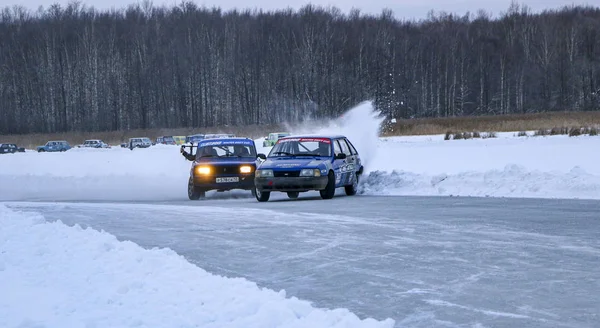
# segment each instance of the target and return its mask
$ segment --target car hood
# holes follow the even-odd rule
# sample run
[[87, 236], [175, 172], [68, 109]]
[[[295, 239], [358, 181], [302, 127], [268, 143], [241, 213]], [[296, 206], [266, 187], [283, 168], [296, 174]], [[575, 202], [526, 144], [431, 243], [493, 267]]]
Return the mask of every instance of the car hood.
[[237, 164], [256, 164], [256, 159], [252, 158], [245, 157], [239, 158], [241, 157], [231, 157], [219, 158], [211, 157], [207, 157], [195, 161], [196, 164], [210, 165]]
[[312, 168], [328, 162], [329, 158], [323, 157], [306, 157], [298, 158], [284, 157], [282, 158], [269, 158], [263, 163], [260, 166], [261, 169], [276, 169], [299, 168]]

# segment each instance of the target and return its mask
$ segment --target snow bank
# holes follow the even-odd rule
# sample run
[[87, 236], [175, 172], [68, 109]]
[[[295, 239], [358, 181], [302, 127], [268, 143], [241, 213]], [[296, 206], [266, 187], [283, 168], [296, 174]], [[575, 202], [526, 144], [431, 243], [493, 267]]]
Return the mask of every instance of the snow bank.
[[193, 265], [169, 249], [156, 249], [146, 250], [131, 242], [122, 242], [104, 232], [67, 226], [60, 222], [47, 223], [42, 216], [15, 212], [0, 205], [0, 319], [0, 326], [5, 327], [241, 327], [393, 327], [394, 320], [377, 321], [373, 319], [360, 320], [357, 316], [345, 309], [328, 310], [313, 308], [310, 303], [294, 298], [286, 298], [285, 291], [278, 292], [260, 288], [245, 279], [231, 279], [213, 275]]
[[97, 149], [76, 148], [63, 153], [42, 153], [32, 152], [3, 156], [0, 160], [0, 200], [147, 200], [172, 199], [186, 197], [186, 188], [191, 164], [180, 155], [179, 147], [158, 145], [150, 148], [130, 150], [125, 148]]
[[490, 170], [482, 172], [474, 171], [448, 175], [448, 174], [429, 175], [397, 170], [391, 172], [373, 171], [364, 176], [359, 187], [360, 194], [380, 195], [466, 196], [487, 197], [515, 197], [600, 199], [600, 176], [590, 174], [579, 168], [575, 168], [566, 173], [556, 172], [544, 172], [536, 170], [529, 170], [519, 165], [507, 165], [503, 170]]

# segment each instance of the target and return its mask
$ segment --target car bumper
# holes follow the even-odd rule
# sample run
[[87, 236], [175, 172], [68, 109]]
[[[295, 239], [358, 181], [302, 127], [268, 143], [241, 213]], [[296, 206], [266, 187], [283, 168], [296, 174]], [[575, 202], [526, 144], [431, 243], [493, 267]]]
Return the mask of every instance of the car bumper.
[[[241, 189], [250, 190], [254, 188], [254, 175], [240, 175], [232, 176], [234, 175], [220, 176], [202, 176], [194, 175], [194, 186], [200, 188], [204, 190], [226, 190]], [[230, 178], [233, 177], [238, 177], [240, 181], [234, 182], [216, 182], [217, 178]]]
[[256, 178], [255, 181], [256, 188], [261, 191], [279, 191], [286, 192], [316, 190], [323, 190], [327, 187], [328, 180], [328, 176], [323, 176], [319, 177], [283, 177], [261, 178]]

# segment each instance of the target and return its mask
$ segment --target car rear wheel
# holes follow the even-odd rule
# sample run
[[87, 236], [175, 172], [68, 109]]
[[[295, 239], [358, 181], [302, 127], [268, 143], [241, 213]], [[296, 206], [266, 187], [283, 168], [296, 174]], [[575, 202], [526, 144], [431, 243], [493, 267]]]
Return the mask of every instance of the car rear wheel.
[[205, 197], [205, 191], [195, 186], [194, 186], [192, 177], [191, 176], [188, 182], [188, 198], [191, 200], [197, 200]]
[[255, 189], [255, 195], [256, 199], [260, 202], [266, 202], [269, 200], [270, 196], [270, 192], [264, 191], [261, 192], [261, 191], [256, 188]]
[[328, 182], [325, 189], [320, 191], [321, 198], [324, 199], [331, 199], [334, 197], [335, 193], [335, 176], [333, 172], [334, 171], [329, 171], [328, 178]]
[[352, 184], [347, 186], [345, 186], [345, 194], [349, 196], [356, 195], [358, 187], [358, 175], [355, 173], [353, 173], [354, 177], [352, 180]]
[[297, 199], [299, 196], [299, 192], [287, 192], [287, 194], [288, 198], [293, 199]]

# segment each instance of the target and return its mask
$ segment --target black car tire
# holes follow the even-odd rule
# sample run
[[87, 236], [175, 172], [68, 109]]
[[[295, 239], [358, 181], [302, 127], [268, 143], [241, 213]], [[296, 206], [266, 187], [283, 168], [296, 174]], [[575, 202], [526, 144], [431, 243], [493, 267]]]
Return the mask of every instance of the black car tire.
[[261, 191], [255, 188], [255, 195], [256, 199], [260, 202], [266, 202], [269, 200], [270, 196], [270, 192], [264, 191], [261, 192]]
[[205, 191], [193, 185], [193, 179], [191, 176], [188, 182], [188, 198], [191, 200], [197, 200], [205, 197]]
[[352, 184], [347, 186], [345, 186], [345, 191], [346, 195], [351, 196], [356, 195], [358, 187], [358, 180], [359, 178], [357, 173], [353, 173], [354, 175], [354, 179], [352, 179]]
[[334, 171], [329, 171], [328, 178], [328, 182], [325, 189], [324, 190], [320, 190], [320, 194], [322, 199], [331, 199], [334, 197], [335, 193], [335, 176], [333, 172]]
[[287, 192], [287, 194], [288, 198], [293, 199], [297, 199], [299, 196], [299, 192]]
[[43, 149], [39, 149], [38, 152], [45, 152], [45, 150]]

